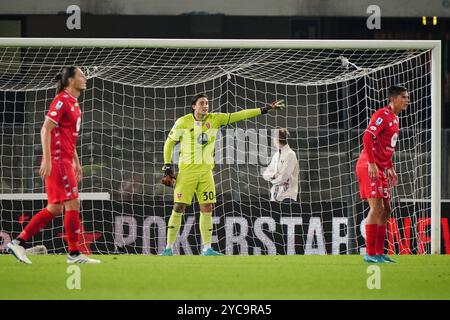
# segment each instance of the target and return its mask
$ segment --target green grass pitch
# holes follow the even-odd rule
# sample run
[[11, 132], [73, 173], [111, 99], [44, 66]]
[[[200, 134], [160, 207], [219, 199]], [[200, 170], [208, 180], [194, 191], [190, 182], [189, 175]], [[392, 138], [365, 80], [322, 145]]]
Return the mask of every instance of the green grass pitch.
[[80, 265], [80, 289], [69, 290], [66, 283], [69, 276], [65, 259], [63, 255], [30, 256], [34, 265], [25, 265], [18, 263], [11, 255], [0, 255], [0, 299], [180, 299], [184, 300], [207, 299], [264, 299], [450, 299], [450, 255], [406, 256], [396, 256], [398, 264], [380, 265], [381, 289], [367, 289], [367, 280], [372, 274], [368, 273], [368, 264], [363, 263], [361, 256], [226, 256], [220, 257], [178, 256], [168, 257], [133, 255], [115, 255], [97, 256], [103, 263], [99, 265]]

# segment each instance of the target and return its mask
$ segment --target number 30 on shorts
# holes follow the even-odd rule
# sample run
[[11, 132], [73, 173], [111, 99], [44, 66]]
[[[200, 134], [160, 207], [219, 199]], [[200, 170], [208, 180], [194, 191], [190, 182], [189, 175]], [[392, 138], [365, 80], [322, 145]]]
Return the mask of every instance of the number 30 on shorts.
[[203, 201], [212, 200], [214, 199], [214, 192], [210, 191], [212, 192], [203, 192]]

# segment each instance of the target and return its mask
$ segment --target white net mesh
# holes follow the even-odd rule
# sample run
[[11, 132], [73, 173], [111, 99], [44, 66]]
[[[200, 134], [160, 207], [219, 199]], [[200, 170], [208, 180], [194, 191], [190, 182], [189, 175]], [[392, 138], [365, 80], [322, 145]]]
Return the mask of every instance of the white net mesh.
[[[261, 106], [276, 99], [285, 99], [288, 108], [275, 114], [255, 118], [222, 128], [216, 147], [215, 179], [218, 202], [215, 209], [213, 246], [226, 254], [335, 254], [364, 252], [364, 221], [368, 208], [360, 201], [355, 172], [356, 161], [361, 149], [361, 138], [372, 112], [387, 104], [386, 91], [391, 84], [403, 84], [409, 89], [411, 104], [400, 116], [400, 137], [394, 161], [400, 181], [392, 193], [393, 214], [388, 227], [387, 250], [397, 253], [430, 253], [430, 227], [429, 204], [430, 194], [431, 96], [431, 54], [428, 50], [336, 49], [222, 49], [108, 48], [10, 48], [0, 47], [1, 158], [0, 177], [1, 210], [0, 229], [4, 247], [7, 240], [17, 236], [32, 216], [46, 204], [43, 186], [38, 174], [41, 152], [39, 132], [47, 109], [55, 94], [53, 77], [65, 65], [78, 65], [89, 75], [88, 88], [79, 99], [83, 112], [82, 133], [77, 144], [84, 175], [81, 183], [83, 232], [81, 239], [84, 252], [157, 254], [165, 247], [166, 226], [173, 204], [172, 190], [160, 184], [164, 141], [175, 120], [189, 112], [191, 97], [200, 92], [208, 94], [212, 112], [232, 112]], [[273, 129], [285, 127], [290, 131], [289, 144], [297, 155], [300, 169], [300, 189], [298, 201], [290, 205], [269, 202], [270, 185], [261, 175], [275, 150], [271, 142]], [[200, 247], [198, 209], [196, 205], [187, 210], [176, 248], [181, 254], [198, 254]], [[58, 218], [30, 241], [30, 246], [45, 244], [50, 253], [65, 252], [62, 219]]]

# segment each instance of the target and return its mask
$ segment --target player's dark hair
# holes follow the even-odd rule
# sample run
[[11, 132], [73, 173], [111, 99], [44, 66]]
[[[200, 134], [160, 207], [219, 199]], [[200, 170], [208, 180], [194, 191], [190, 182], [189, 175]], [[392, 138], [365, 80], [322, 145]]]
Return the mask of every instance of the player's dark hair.
[[62, 92], [69, 84], [69, 79], [74, 77], [78, 68], [74, 66], [67, 66], [62, 69], [55, 77], [56, 82], [57, 92], [58, 93]]
[[402, 93], [407, 91], [407, 88], [403, 86], [395, 85], [388, 87], [388, 96], [389, 98], [396, 97]]
[[193, 113], [195, 111], [192, 109], [192, 105], [193, 106], [197, 103], [198, 99], [203, 98], [207, 98], [208, 100], [208, 96], [206, 94], [202, 93], [195, 95], [192, 100], [191, 103], [191, 108]]
[[278, 129], [278, 140], [281, 145], [286, 145], [288, 140], [289, 134], [288, 130], [284, 128], [280, 128], [282, 129]]

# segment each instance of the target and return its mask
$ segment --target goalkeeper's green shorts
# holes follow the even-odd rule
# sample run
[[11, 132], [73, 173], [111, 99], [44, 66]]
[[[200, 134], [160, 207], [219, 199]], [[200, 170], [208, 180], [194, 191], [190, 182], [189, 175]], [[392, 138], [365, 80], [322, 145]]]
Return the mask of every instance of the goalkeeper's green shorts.
[[216, 199], [215, 184], [213, 174], [212, 170], [208, 171], [198, 172], [181, 171], [178, 173], [174, 190], [174, 203], [183, 203], [191, 206], [193, 196], [195, 194], [200, 204], [216, 203]]

